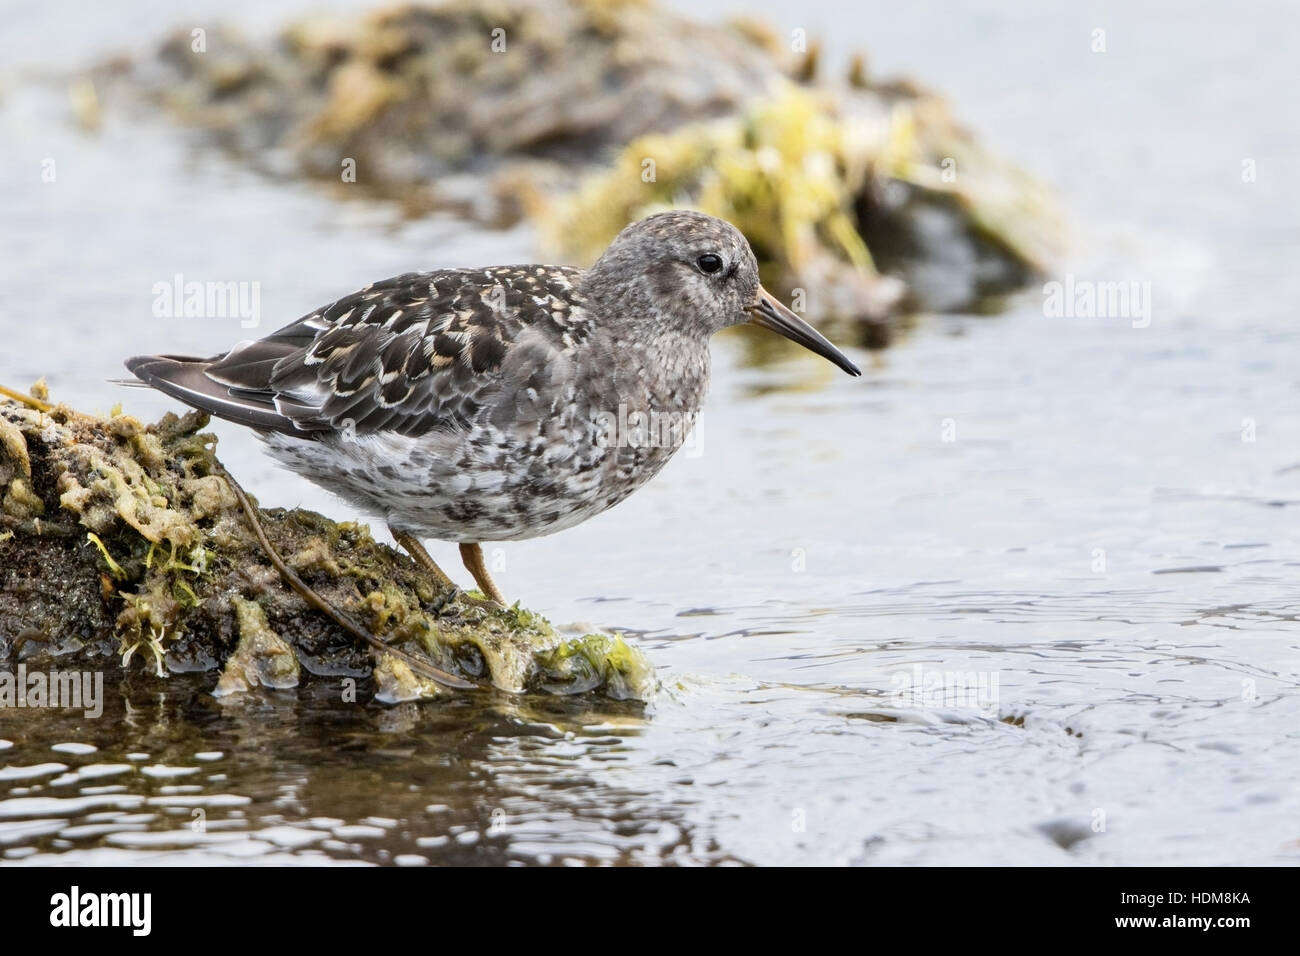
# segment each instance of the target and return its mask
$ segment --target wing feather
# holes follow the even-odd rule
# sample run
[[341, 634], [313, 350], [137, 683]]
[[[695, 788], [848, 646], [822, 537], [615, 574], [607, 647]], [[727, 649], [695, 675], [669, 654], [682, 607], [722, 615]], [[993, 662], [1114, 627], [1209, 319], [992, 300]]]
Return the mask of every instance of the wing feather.
[[259, 340], [240, 343], [224, 355], [208, 359], [145, 355], [128, 360], [127, 367], [145, 382], [195, 407], [252, 427], [308, 437], [327, 429], [353, 428], [359, 435], [385, 429], [412, 436], [434, 429], [463, 427], [500, 384], [500, 371], [521, 331], [531, 329], [530, 346], [553, 356], [583, 340], [590, 331], [581, 304], [578, 269], [516, 265], [491, 269], [409, 273], [379, 282], [340, 299]]

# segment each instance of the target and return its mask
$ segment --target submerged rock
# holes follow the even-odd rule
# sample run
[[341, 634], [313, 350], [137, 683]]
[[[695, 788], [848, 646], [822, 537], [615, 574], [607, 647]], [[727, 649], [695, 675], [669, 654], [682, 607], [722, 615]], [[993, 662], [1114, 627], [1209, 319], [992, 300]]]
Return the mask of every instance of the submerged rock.
[[288, 24], [270, 45], [249, 41], [233, 28], [217, 25], [198, 36], [187, 26], [163, 40], [156, 60], [136, 64], [137, 84], [182, 121], [207, 130], [252, 161], [275, 165], [287, 156], [296, 171], [339, 181], [345, 161], [354, 161], [358, 183], [419, 186], [455, 172], [497, 170], [509, 159], [545, 159], [567, 165], [597, 162], [596, 152], [647, 132], [733, 111], [781, 69], [770, 45], [748, 30], [688, 22], [644, 0], [505, 0], [491, 4], [456, 0], [443, 4], [403, 4], [356, 16], [312, 15]]
[[[96, 418], [63, 406], [32, 407], [0, 399], [0, 662], [55, 660], [98, 668], [107, 660], [163, 678], [172, 671], [213, 671], [216, 695], [296, 687], [301, 681], [349, 679], [385, 702], [448, 694], [394, 654], [375, 652], [310, 607], [288, 587], [262, 551], [215, 457], [215, 436], [203, 432], [208, 417], [196, 412], [146, 425], [124, 414]], [[655, 685], [652, 669], [640, 651], [616, 636], [561, 637], [543, 617], [450, 596], [408, 557], [372, 539], [366, 527], [299, 510], [259, 511], [268, 536], [287, 563], [321, 596], [402, 653], [465, 680], [511, 693], [594, 693], [618, 699], [647, 700]]]
[[780, 82], [769, 97], [753, 101], [737, 116], [636, 139], [621, 152], [613, 170], [588, 176], [575, 192], [538, 204], [551, 241], [583, 258], [595, 257], [626, 223], [688, 200], [692, 206], [735, 223], [754, 245], [765, 285], [823, 323], [882, 325], [901, 309], [957, 310], [1026, 284], [1052, 257], [1051, 217], [1044, 191], [982, 153], [932, 99], [903, 98], [884, 101], [854, 90], [838, 94]]
[[860, 343], [884, 345], [896, 316], [911, 310], [960, 310], [1028, 283], [1055, 254], [1056, 224], [1042, 189], [1013, 167], [988, 155], [949, 116], [943, 100], [909, 82], [873, 82], [859, 55], [842, 83], [820, 79], [818, 45], [794, 43], [756, 20], [709, 26], [661, 9], [649, 0], [455, 0], [441, 5], [401, 5], [350, 18], [311, 16], [290, 24], [269, 44], [248, 41], [229, 28], [214, 27], [199, 36], [188, 27], [165, 40], [156, 59], [102, 74], [127, 81], [182, 122], [201, 129], [268, 172], [332, 180], [339, 195], [397, 196], [413, 214], [448, 206], [495, 225], [534, 215], [556, 253], [587, 262], [629, 221], [666, 206], [689, 205], [734, 221], [753, 240], [769, 287], [786, 295], [801, 289], [812, 320], [857, 322]]

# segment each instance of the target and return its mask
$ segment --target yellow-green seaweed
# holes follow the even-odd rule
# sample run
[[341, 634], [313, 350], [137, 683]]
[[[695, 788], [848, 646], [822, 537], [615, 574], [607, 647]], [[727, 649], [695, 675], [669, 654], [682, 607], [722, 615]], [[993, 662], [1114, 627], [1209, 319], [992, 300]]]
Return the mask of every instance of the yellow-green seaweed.
[[[22, 647], [24, 653], [81, 654], [90, 659], [115, 655], [125, 670], [143, 656], [146, 672], [162, 678], [175, 665], [221, 671], [214, 693], [226, 695], [266, 688], [288, 689], [320, 673], [372, 678], [377, 699], [390, 702], [440, 694], [392, 654], [375, 654], [308, 607], [281, 579], [262, 551], [215, 461], [215, 437], [202, 431], [206, 415], [167, 416], [152, 426], [122, 414], [108, 418], [81, 413], [62, 405], [42, 409], [0, 399], [0, 499], [30, 494], [40, 507], [14, 508], [0, 516], [0, 661]], [[397, 649], [481, 685], [510, 693], [587, 693], [647, 700], [655, 689], [652, 672], [638, 650], [620, 641], [608, 643], [607, 661], [592, 644], [579, 667], [568, 663], [566, 643], [544, 618], [520, 608], [499, 608], [450, 596], [407, 556], [374, 541], [366, 527], [299, 510], [260, 510], [267, 534], [289, 563], [317, 592]]]
[[1056, 223], [1044, 190], [1021, 172], [993, 160], [953, 123], [935, 98], [900, 99], [883, 112], [854, 112], [840, 95], [782, 81], [736, 116], [640, 137], [620, 151], [611, 169], [590, 174], [572, 192], [549, 200], [537, 198], [533, 206], [551, 246], [582, 262], [595, 257], [626, 223], [667, 208], [690, 207], [732, 221], [748, 237], [758, 257], [764, 285], [785, 295], [799, 288], [818, 300], [809, 310], [819, 318], [864, 318], [887, 313], [903, 290], [897, 282], [882, 278], [863, 233], [861, 203], [886, 182], [897, 182], [956, 204], [980, 238], [1030, 271], [1044, 268], [1055, 256]]

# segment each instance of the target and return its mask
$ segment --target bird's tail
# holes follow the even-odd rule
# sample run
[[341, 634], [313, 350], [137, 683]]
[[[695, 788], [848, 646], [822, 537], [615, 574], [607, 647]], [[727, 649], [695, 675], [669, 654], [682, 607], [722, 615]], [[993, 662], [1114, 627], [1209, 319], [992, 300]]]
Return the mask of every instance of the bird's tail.
[[124, 363], [143, 385], [154, 388], [190, 406], [227, 420], [260, 430], [269, 430], [300, 434], [291, 421], [278, 411], [269, 392], [232, 388], [216, 381], [207, 374], [207, 368], [217, 359], [183, 356], [134, 356]]

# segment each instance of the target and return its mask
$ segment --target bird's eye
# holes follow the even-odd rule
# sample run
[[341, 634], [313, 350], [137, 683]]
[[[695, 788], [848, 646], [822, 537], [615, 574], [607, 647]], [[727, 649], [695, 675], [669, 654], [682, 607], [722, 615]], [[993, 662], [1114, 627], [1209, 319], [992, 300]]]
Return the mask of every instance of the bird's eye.
[[715, 254], [704, 254], [699, 257], [696, 262], [699, 269], [706, 274], [714, 274], [720, 271], [723, 266], [723, 261], [721, 257]]

